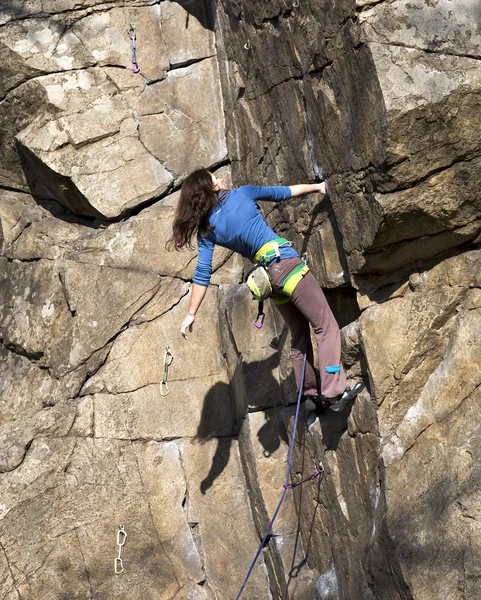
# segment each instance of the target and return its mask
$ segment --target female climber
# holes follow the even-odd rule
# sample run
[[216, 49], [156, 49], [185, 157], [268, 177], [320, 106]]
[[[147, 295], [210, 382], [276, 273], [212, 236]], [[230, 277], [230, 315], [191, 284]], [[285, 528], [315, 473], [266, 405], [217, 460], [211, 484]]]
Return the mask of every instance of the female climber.
[[[303, 393], [307, 408], [330, 409], [339, 413], [365, 386], [360, 382], [346, 388], [346, 377], [340, 361], [341, 348], [339, 327], [315, 278], [302, 263], [298, 254], [287, 240], [278, 237], [266, 222], [257, 207], [256, 201], [280, 201], [315, 192], [325, 194], [325, 183], [303, 184], [288, 186], [263, 187], [247, 185], [229, 191], [222, 182], [206, 169], [198, 169], [184, 180], [173, 224], [173, 234], [166, 244], [168, 249], [193, 248], [192, 239], [197, 236], [198, 255], [188, 312], [181, 325], [181, 334], [185, 339], [187, 328], [191, 332], [195, 317], [204, 297], [211, 278], [213, 251], [216, 244], [237, 252], [256, 263], [261, 260], [268, 270], [277, 308], [290, 329], [292, 341], [291, 357], [298, 389], [301, 382], [304, 352], [307, 346], [307, 355]], [[309, 323], [313, 327], [317, 343], [320, 378], [319, 382], [314, 369]]]

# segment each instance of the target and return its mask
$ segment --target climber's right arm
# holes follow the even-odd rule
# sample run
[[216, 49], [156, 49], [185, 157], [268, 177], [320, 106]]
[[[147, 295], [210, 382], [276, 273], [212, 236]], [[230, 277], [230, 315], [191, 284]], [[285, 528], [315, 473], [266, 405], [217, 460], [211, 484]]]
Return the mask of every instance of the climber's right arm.
[[190, 299], [188, 312], [182, 323], [181, 328], [181, 335], [187, 340], [186, 329], [189, 328], [190, 334], [192, 331], [192, 326], [194, 322], [196, 313], [200, 306], [205, 296], [207, 290], [207, 286], [200, 285], [193, 282], [192, 286], [191, 297]]
[[181, 334], [187, 340], [186, 329], [189, 328], [189, 332], [192, 332], [192, 326], [195, 319], [195, 315], [203, 300], [207, 290], [207, 286], [209, 285], [212, 272], [212, 266], [214, 246], [214, 242], [208, 238], [198, 236], [198, 258], [196, 268], [194, 274], [191, 295], [188, 312], [181, 325]]

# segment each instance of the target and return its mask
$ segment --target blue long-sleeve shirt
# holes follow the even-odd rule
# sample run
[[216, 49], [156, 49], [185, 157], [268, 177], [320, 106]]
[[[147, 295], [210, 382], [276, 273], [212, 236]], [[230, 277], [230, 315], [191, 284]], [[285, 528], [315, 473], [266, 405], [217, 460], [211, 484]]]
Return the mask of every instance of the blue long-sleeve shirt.
[[[193, 278], [194, 283], [204, 286], [209, 284], [212, 272], [212, 262], [214, 247], [217, 244], [239, 253], [252, 261], [256, 253], [264, 244], [278, 237], [268, 225], [256, 206], [256, 200], [275, 201], [285, 200], [291, 197], [291, 189], [287, 186], [264, 187], [256, 186], [243, 186], [229, 192], [213, 209], [208, 221], [214, 228], [207, 237], [198, 236], [198, 259]], [[286, 245], [279, 248], [281, 259], [294, 257], [298, 256], [297, 252], [291, 247]]]

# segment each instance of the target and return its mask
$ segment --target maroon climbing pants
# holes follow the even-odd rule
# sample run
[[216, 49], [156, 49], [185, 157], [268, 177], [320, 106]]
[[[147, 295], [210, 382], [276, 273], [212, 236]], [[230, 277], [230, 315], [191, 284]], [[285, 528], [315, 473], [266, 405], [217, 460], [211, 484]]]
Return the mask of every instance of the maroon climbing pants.
[[[341, 348], [339, 327], [329, 306], [322, 290], [312, 273], [308, 272], [296, 287], [289, 302], [276, 305], [291, 332], [292, 349], [291, 353], [293, 368], [298, 389], [301, 382], [304, 352], [307, 344], [307, 358], [303, 393], [308, 396], [319, 396], [323, 398], [333, 398], [343, 393], [346, 388], [346, 377], [340, 361], [341, 357]], [[271, 263], [268, 267], [274, 292], [280, 292], [280, 286], [289, 273], [302, 262], [298, 258], [290, 258]], [[320, 378], [319, 383], [313, 365], [313, 351], [311, 342], [309, 325], [312, 325], [317, 343]], [[340, 366], [339, 372], [331, 373], [325, 368]]]

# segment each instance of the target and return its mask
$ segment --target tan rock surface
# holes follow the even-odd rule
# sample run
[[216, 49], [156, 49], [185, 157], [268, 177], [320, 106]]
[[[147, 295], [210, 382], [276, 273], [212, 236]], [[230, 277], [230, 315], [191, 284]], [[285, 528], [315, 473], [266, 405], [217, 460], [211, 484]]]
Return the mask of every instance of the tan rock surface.
[[480, 397], [478, 392], [481, 381], [477, 341], [481, 322], [479, 311], [479, 250], [443, 262], [431, 270], [411, 277], [411, 288], [404, 296], [366, 310], [360, 320], [360, 332], [370, 369], [374, 394], [381, 405], [378, 412], [381, 431], [382, 455], [386, 468], [387, 518], [406, 581], [421, 598], [432, 592], [435, 597], [462, 598], [458, 579], [452, 574], [463, 572], [461, 588], [471, 589], [471, 581], [477, 571], [477, 560], [472, 554], [470, 539], [477, 527], [477, 517], [473, 516], [473, 523], [467, 523], [464, 505], [476, 497], [477, 482], [476, 461], [478, 429], [475, 413], [479, 409]]
[[[0, 130], [0, 596], [2, 600], [62, 598], [211, 600], [236, 597], [284, 482], [287, 441], [292, 434], [292, 406], [295, 396], [287, 331], [271, 305], [261, 332], [252, 327], [257, 307], [240, 281], [247, 262], [225, 250], [215, 251], [213, 284], [186, 341], [179, 334], [196, 259], [196, 251], [165, 252], [182, 180], [191, 169], [204, 165], [232, 183], [288, 184], [327, 179], [329, 197], [296, 199], [265, 210], [271, 224], [310, 256], [310, 263], [345, 326], [343, 333], [343, 360], [351, 382], [362, 378], [369, 387], [344, 414], [301, 415], [292, 476], [296, 481], [322, 463], [325, 475], [291, 492], [242, 597], [300, 600], [463, 600], [479, 596], [479, 420], [481, 291], [479, 272], [479, 17], [475, 0], [327, 1], [236, 3], [218, 0], [214, 12], [203, 2], [38, 1], [9, 0], [0, 7]], [[126, 572], [115, 576], [116, 538], [120, 522], [129, 534], [121, 555]], [[126, 28], [135, 20], [140, 74], [131, 72], [132, 49]], [[167, 345], [175, 357], [168, 371], [169, 395], [160, 394]]]
[[186, 67], [171, 70], [164, 81], [154, 84], [153, 89], [165, 102], [167, 106], [163, 113], [144, 117], [139, 128], [140, 140], [153, 156], [177, 175], [185, 176], [197, 168], [219, 163], [225, 159], [227, 154], [223, 124], [223, 108], [216, 58], [210, 58]]

